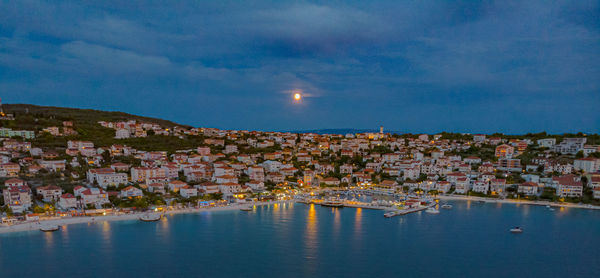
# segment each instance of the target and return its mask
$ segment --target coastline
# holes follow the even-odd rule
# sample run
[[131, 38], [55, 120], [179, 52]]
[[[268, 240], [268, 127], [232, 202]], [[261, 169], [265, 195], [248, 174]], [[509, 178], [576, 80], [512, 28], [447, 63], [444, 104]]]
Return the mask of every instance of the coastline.
[[[96, 223], [108, 221], [139, 220], [139, 217], [145, 214], [145, 212], [138, 212], [136, 213], [126, 213], [113, 215], [99, 216], [63, 217], [65, 218], [48, 219], [37, 221], [24, 222], [12, 225], [0, 225], [0, 234], [5, 234], [9, 233], [30, 231], [39, 230], [42, 225], [51, 225], [62, 226], [74, 224], [92, 223]], [[239, 204], [221, 207], [199, 208], [184, 209], [172, 210], [163, 212], [164, 215], [187, 214], [191, 214], [205, 212], [238, 210], [243, 207], [251, 205], [254, 206], [262, 206], [276, 204], [293, 203], [293, 200], [287, 200], [283, 201], [265, 202], [260, 202], [248, 204]]]
[[450, 195], [439, 195], [434, 197], [441, 200], [451, 200], [474, 201], [482, 201], [488, 203], [516, 204], [543, 206], [559, 207], [572, 208], [589, 209], [594, 210], [600, 210], [600, 206], [597, 206], [585, 204], [563, 203], [559, 203], [546, 201], [537, 201], [517, 199], [501, 199], [481, 197], [472, 196]]

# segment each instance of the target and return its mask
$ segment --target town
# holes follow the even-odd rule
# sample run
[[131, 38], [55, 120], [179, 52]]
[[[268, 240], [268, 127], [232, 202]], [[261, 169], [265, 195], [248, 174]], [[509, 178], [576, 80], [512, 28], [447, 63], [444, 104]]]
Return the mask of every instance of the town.
[[[124, 117], [118, 121], [99, 120], [87, 125], [111, 136], [80, 140], [90, 131], [74, 117], [61, 119], [50, 113], [35, 113], [27, 111], [19, 113], [2, 113], [0, 133], [0, 180], [2, 184], [2, 223], [10, 224], [53, 217], [72, 217], [119, 212], [207, 207], [258, 201], [288, 200], [300, 195], [331, 190], [369, 190], [382, 193], [433, 196], [477, 197], [504, 200], [521, 200], [594, 205], [600, 204], [600, 141], [598, 135], [578, 134], [566, 136], [541, 133], [515, 136], [499, 134], [492, 135], [447, 133], [431, 134], [408, 134], [386, 133], [382, 126], [378, 132], [335, 134], [272, 132], [169, 126], [149, 120], [143, 121]], [[186, 146], [173, 145], [170, 140], [187, 140]], [[19, 126], [25, 120], [35, 124]]]

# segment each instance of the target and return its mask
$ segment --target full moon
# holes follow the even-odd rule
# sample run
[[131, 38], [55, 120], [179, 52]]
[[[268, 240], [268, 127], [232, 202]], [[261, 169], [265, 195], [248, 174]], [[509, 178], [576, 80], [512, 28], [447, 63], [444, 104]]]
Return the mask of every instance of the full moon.
[[301, 100], [302, 97], [300, 93], [295, 93], [294, 95], [294, 99], [297, 101]]

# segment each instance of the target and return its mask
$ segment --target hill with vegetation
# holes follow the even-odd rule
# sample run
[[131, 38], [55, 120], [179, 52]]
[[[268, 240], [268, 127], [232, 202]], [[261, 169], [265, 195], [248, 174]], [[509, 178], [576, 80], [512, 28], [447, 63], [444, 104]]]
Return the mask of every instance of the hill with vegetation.
[[53, 136], [47, 133], [42, 133], [32, 140], [34, 146], [46, 149], [65, 149], [68, 140], [81, 140], [92, 141], [98, 147], [120, 144], [127, 145], [142, 150], [158, 150], [173, 151], [177, 149], [197, 147], [203, 140], [200, 135], [183, 138], [172, 136], [163, 136], [153, 135], [143, 138], [115, 139], [115, 130], [101, 126], [98, 122], [103, 121], [112, 122], [134, 120], [141, 122], [155, 123], [167, 128], [178, 126], [186, 128], [192, 128], [186, 125], [182, 125], [166, 120], [141, 116], [120, 112], [114, 112], [86, 109], [41, 106], [26, 104], [4, 104], [2, 107], [5, 113], [14, 114], [16, 119], [12, 121], [6, 120], [0, 122], [0, 127], [22, 130], [33, 130], [37, 134], [45, 128], [53, 126], [61, 127], [64, 121], [72, 121], [74, 130], [77, 131], [77, 135], [62, 136]]

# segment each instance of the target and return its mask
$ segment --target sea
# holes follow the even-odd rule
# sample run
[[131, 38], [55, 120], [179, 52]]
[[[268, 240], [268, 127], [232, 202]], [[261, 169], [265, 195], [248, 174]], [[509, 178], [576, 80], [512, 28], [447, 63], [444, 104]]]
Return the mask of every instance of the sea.
[[[453, 208], [437, 214], [422, 212], [390, 218], [383, 218], [383, 211], [351, 208], [331, 208], [297, 203], [279, 204], [255, 207], [253, 211], [209, 211], [192, 214], [168, 215], [158, 222], [144, 222], [132, 220], [69, 225], [56, 232], [27, 231], [0, 235], [0, 277], [429, 277], [600, 277], [600, 211], [569, 208], [551, 210], [542, 206], [452, 201]], [[522, 227], [524, 233], [512, 234], [508, 230], [516, 226]]]

